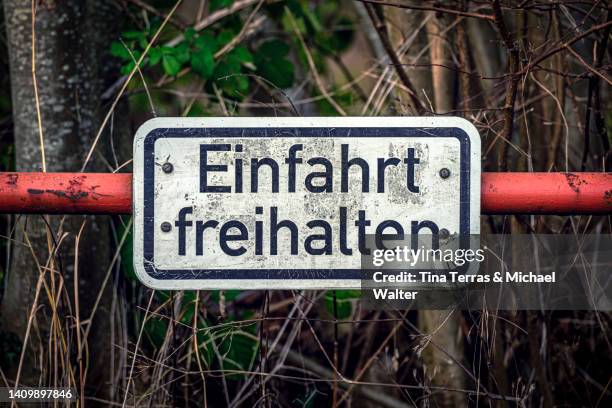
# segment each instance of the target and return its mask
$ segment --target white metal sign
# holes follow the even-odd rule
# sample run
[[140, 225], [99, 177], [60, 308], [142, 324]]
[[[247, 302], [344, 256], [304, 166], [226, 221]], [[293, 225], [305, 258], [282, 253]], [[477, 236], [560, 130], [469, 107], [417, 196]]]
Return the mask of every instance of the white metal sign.
[[360, 265], [367, 234], [479, 233], [480, 197], [480, 138], [475, 128], [467, 121], [457, 118], [367, 117], [323, 118], [231, 118], [159, 118], [148, 121], [138, 129], [134, 144], [134, 261], [138, 277], [148, 286], [159, 289], [191, 289], [354, 288], [360, 286]]

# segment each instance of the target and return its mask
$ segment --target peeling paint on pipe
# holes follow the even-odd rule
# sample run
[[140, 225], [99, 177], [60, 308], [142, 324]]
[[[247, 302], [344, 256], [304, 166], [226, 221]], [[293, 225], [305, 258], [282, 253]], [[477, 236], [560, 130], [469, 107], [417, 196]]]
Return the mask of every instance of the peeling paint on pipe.
[[481, 210], [483, 214], [612, 214], [612, 173], [483, 173], [481, 188]]
[[78, 214], [131, 214], [132, 200], [132, 174], [92, 173], [0, 173], [0, 213]]
[[[132, 174], [92, 173], [0, 173], [0, 213], [81, 214], [130, 214], [132, 210]], [[481, 209], [484, 214], [612, 214], [612, 173], [483, 173], [481, 189]]]

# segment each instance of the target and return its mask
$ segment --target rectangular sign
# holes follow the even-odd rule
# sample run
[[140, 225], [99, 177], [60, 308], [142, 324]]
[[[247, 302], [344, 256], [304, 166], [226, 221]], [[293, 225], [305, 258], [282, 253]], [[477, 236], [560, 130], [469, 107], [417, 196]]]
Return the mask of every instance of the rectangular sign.
[[359, 288], [361, 275], [361, 256], [367, 252], [366, 236], [388, 234], [398, 237], [411, 234], [478, 234], [480, 210], [480, 138], [475, 128], [464, 119], [444, 117], [244, 118], [157, 118], [142, 124], [134, 141], [134, 261], [137, 274], [143, 283], [157, 289], [299, 289]]

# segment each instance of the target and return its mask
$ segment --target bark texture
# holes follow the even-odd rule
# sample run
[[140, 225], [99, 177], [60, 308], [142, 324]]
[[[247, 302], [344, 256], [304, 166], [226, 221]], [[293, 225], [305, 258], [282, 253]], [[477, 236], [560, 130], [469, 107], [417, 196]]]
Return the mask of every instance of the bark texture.
[[[113, 2], [83, 1], [79, 0], [38, 2], [32, 28], [32, 2], [28, 0], [5, 0], [4, 5], [9, 53], [17, 171], [78, 171], [100, 125], [104, 110], [99, 97], [116, 72], [108, 62], [110, 42], [117, 35], [120, 13]], [[2, 328], [24, 338], [41, 265], [48, 285], [57, 291], [63, 278], [64, 290], [57, 302], [59, 307], [75, 310], [72, 285], [74, 268], [75, 237], [85, 217], [67, 217], [63, 223], [60, 216], [48, 217], [49, 227], [41, 216], [20, 216], [15, 226], [11, 268], [6, 283], [1, 312]], [[110, 257], [111, 248], [108, 217], [89, 217], [79, 246], [79, 294], [81, 319], [87, 318], [101, 286]], [[49, 298], [43, 288], [40, 295], [40, 305], [27, 346], [33, 350], [25, 355], [36, 360], [24, 367], [37, 367], [30, 372], [22, 372], [21, 383], [31, 383], [46, 375], [55, 345], [47, 337], [51, 315]], [[112, 296], [104, 295], [89, 335], [90, 349], [96, 350], [96, 354], [89, 357], [90, 375], [87, 382], [103, 388], [108, 377], [106, 371], [110, 349], [108, 304]], [[32, 62], [32, 32], [35, 36], [35, 74], [37, 84], [46, 166], [43, 170]], [[106, 170], [95, 154], [88, 171]], [[74, 323], [59, 320], [60, 330], [73, 335], [68, 327]], [[100, 142], [102, 152], [109, 143], [107, 134]], [[50, 255], [59, 242], [57, 256]], [[68, 234], [64, 241], [60, 239], [63, 233]]]

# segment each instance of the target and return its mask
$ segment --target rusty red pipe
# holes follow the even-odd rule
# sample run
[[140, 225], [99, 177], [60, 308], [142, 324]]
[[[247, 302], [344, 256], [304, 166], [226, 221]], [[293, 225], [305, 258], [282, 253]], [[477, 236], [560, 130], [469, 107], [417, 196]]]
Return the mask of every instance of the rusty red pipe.
[[486, 214], [612, 214], [612, 173], [483, 173], [481, 181], [481, 213]]
[[[612, 214], [612, 173], [483, 173], [481, 189], [481, 210], [483, 214]], [[0, 213], [83, 214], [130, 214], [132, 210], [132, 174], [94, 173], [0, 173]]]
[[8, 173], [0, 173], [0, 213], [29, 213], [52, 214], [129, 214], [132, 210], [132, 174], [108, 173]]

